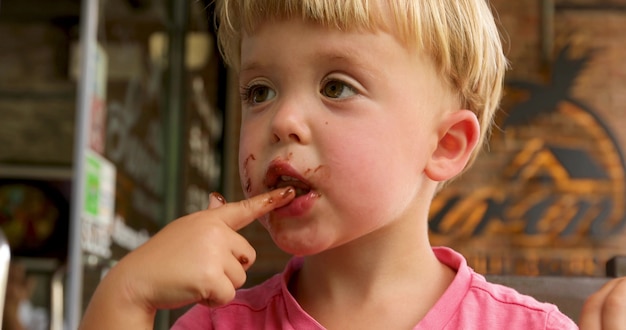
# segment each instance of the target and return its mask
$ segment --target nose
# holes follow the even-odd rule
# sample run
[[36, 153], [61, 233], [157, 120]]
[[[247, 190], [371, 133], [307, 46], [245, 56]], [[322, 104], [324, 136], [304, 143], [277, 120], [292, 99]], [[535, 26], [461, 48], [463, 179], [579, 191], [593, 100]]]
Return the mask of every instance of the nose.
[[306, 105], [302, 102], [284, 100], [284, 102], [279, 103], [272, 119], [271, 130], [272, 128], [272, 143], [287, 142], [293, 142], [301, 144], [306, 144], [310, 142], [311, 133], [308, 118], [309, 114], [306, 110]]

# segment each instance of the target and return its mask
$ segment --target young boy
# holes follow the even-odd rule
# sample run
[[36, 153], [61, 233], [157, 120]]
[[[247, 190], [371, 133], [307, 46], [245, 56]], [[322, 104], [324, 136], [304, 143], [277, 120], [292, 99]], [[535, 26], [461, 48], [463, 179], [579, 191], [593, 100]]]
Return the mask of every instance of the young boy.
[[[156, 310], [199, 303], [176, 322], [175, 329], [277, 329], [468, 329], [569, 329], [577, 326], [553, 305], [538, 302], [505, 287], [491, 284], [470, 269], [461, 255], [447, 248], [429, 246], [427, 220], [430, 203], [441, 183], [454, 178], [472, 162], [487, 134], [500, 99], [506, 62], [493, 16], [484, 0], [280, 0], [223, 0], [216, 5], [220, 21], [218, 36], [225, 60], [239, 72], [242, 102], [242, 124], [240, 144], [240, 173], [247, 200], [228, 204], [217, 194], [212, 194], [209, 210], [179, 218], [117, 264], [102, 281], [83, 319], [83, 328], [151, 329]], [[283, 273], [252, 289], [235, 291], [245, 282], [245, 271], [255, 262], [255, 250], [236, 231], [258, 218], [280, 248], [295, 255]]]

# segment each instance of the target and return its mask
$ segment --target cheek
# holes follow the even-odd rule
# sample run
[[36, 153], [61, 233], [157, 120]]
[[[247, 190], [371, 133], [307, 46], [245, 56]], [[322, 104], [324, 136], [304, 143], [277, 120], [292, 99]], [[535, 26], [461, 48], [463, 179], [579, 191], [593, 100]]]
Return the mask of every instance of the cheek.
[[328, 146], [332, 156], [333, 180], [333, 186], [329, 187], [337, 194], [341, 194], [346, 200], [350, 200], [351, 208], [361, 210], [363, 215], [377, 215], [383, 217], [380, 212], [386, 213], [391, 212], [394, 207], [404, 203], [413, 196], [419, 179], [421, 160], [412, 153], [418, 151], [417, 145], [406, 140], [400, 141], [392, 134], [381, 134], [372, 132], [371, 134], [362, 134], [358, 136], [342, 137], [336, 137], [343, 143], [335, 143]]

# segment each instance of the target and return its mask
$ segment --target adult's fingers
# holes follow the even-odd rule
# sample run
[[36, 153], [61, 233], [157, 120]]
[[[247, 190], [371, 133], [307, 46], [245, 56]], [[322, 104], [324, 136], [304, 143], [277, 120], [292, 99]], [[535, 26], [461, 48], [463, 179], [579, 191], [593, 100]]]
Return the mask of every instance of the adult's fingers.
[[605, 297], [602, 310], [602, 329], [609, 330], [626, 329], [626, 277], [613, 280], [615, 284], [611, 289], [607, 296]]
[[227, 225], [236, 231], [246, 226], [263, 215], [277, 208], [287, 205], [295, 196], [295, 190], [291, 187], [287, 187], [273, 190], [238, 202], [229, 203], [219, 208], [220, 216]]
[[626, 329], [626, 278], [613, 279], [607, 283], [599, 290], [588, 298], [583, 307], [579, 324], [581, 330], [601, 330]]
[[602, 329], [602, 308], [604, 300], [611, 290], [615, 283], [611, 281], [601, 287], [601, 289], [597, 291], [588, 298], [583, 306], [580, 317], [579, 324], [580, 329], [585, 330], [598, 330]]

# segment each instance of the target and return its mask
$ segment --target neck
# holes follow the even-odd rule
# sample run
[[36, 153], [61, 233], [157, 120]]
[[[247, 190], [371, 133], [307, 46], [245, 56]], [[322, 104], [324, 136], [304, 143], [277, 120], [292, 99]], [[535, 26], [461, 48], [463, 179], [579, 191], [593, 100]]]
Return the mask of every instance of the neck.
[[[318, 320], [332, 318], [332, 313], [359, 313], [359, 311], [349, 310], [357, 306], [363, 314], [396, 306], [398, 301], [412, 301], [411, 309], [414, 313], [413, 321], [417, 323], [435, 303], [443, 293], [452, 280], [454, 272], [437, 260], [429, 244], [427, 233], [424, 222], [406, 221], [396, 223], [360, 239], [317, 255], [306, 257], [302, 269], [291, 285], [292, 292], [303, 308]], [[415, 234], [420, 233], [421, 237]]]

